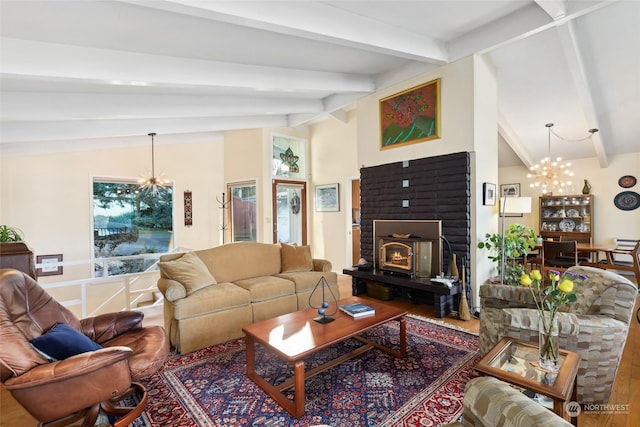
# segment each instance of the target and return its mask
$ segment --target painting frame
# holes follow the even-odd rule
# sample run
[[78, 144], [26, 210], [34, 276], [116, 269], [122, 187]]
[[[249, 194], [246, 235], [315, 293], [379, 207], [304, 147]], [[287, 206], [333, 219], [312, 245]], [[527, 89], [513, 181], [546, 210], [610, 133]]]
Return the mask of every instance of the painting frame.
[[495, 206], [496, 202], [496, 184], [492, 183], [484, 182], [483, 185], [483, 205], [488, 206]]
[[512, 196], [519, 197], [520, 195], [520, 183], [512, 183], [508, 184], [501, 184], [500, 189], [502, 198], [503, 197], [508, 196]]
[[380, 140], [380, 151], [441, 138], [441, 112], [440, 103], [441, 79], [438, 78], [384, 98], [379, 100]]
[[[500, 184], [500, 191], [501, 197], [520, 197], [521, 193], [520, 192], [520, 183], [511, 183], [507, 184]], [[523, 213], [505, 213], [504, 216], [507, 217], [523, 217]]]
[[[63, 275], [63, 266], [59, 265], [58, 266], [44, 267], [38, 267], [36, 274], [38, 277], [45, 276]], [[52, 264], [59, 263], [63, 261], [63, 254], [54, 254], [50, 255], [40, 255], [36, 256], [36, 264], [46, 264], [50, 263]]]
[[339, 212], [340, 208], [339, 199], [339, 183], [332, 184], [320, 185], [315, 186], [315, 208], [316, 212]]

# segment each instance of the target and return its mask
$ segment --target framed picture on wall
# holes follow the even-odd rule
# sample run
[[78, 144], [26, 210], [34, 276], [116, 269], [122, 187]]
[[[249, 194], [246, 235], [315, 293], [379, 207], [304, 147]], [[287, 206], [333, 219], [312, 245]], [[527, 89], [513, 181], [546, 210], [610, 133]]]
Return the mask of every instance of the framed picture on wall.
[[494, 206], [496, 202], [496, 184], [492, 183], [483, 183], [483, 205], [487, 205]]
[[519, 197], [520, 195], [520, 183], [513, 183], [511, 184], [503, 184], [500, 186], [501, 192], [501, 196], [515, 196]]
[[63, 275], [63, 267], [55, 264], [63, 262], [63, 254], [55, 254], [53, 255], [40, 255], [36, 256], [36, 263], [43, 265], [37, 269], [37, 276], [42, 276]]
[[315, 187], [315, 192], [316, 212], [339, 212], [339, 183], [334, 183], [336, 184], [319, 185]]
[[[500, 187], [501, 193], [501, 197], [520, 197], [520, 183], [511, 183], [509, 184], [502, 184]], [[505, 213], [505, 217], [523, 217], [523, 213]]]
[[440, 138], [440, 79], [436, 79], [380, 100], [379, 105], [381, 136], [380, 149], [382, 150], [430, 140]]

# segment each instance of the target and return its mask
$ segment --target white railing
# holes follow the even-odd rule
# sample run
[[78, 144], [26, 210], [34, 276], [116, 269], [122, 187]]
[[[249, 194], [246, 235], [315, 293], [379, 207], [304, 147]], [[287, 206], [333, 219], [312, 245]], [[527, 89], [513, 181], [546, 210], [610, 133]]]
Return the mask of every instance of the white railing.
[[[74, 287], [80, 287], [79, 298], [75, 298], [63, 300], [56, 298], [64, 307], [80, 306], [80, 318], [90, 317], [109, 312], [127, 310], [142, 310], [162, 304], [163, 299], [156, 285], [159, 274], [157, 267], [157, 261], [145, 271], [141, 272], [73, 280], [44, 284], [39, 285], [46, 290], [55, 289], [66, 289]], [[56, 263], [36, 264], [36, 268], [93, 264], [99, 263], [102, 267], [102, 271], [108, 273], [108, 262], [129, 260], [152, 259], [158, 258], [166, 253], [157, 253], [132, 256], [120, 257], [98, 258], [90, 260], [70, 261]], [[107, 297], [90, 294], [90, 289], [99, 287], [104, 289], [104, 285], [115, 285], [115, 292]], [[88, 305], [89, 301], [95, 302], [99, 297], [101, 302], [97, 307], [89, 311]], [[118, 303], [123, 297], [125, 302], [118, 310], [106, 309]], [[151, 304], [139, 306], [139, 303], [148, 301], [148, 295], [153, 295]], [[181, 252], [189, 250], [184, 248], [177, 248], [172, 252]], [[137, 286], [139, 281], [141, 286]]]

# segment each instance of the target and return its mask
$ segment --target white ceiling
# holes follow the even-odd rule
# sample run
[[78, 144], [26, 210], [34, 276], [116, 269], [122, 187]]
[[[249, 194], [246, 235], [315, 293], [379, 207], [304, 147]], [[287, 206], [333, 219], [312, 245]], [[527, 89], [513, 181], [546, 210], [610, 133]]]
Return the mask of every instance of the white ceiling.
[[609, 1], [556, 0], [302, 1], [207, 1], [189, 0], [57, 1], [1, 0], [1, 145], [3, 155], [101, 148], [149, 143], [147, 133], [156, 131], [158, 144], [218, 139], [224, 130], [305, 125], [332, 116], [340, 120], [358, 98], [474, 53], [487, 55], [497, 72], [501, 166], [530, 164], [548, 154], [547, 122], [555, 123], [553, 129], [564, 139], [575, 140], [588, 135], [588, 129], [599, 128], [592, 139], [570, 142], [551, 136], [551, 154], [571, 159], [597, 157], [602, 168], [608, 166], [610, 156], [640, 151], [640, 2], [633, 0]]

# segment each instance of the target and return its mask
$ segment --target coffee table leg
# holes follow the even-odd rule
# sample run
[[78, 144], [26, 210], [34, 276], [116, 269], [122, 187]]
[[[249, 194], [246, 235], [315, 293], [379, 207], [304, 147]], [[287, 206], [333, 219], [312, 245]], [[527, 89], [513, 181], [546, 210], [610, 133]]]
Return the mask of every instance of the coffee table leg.
[[305, 366], [304, 361], [299, 360], [294, 363], [294, 384], [295, 389], [294, 393], [295, 417], [297, 418], [301, 417], [304, 413], [305, 409]]

